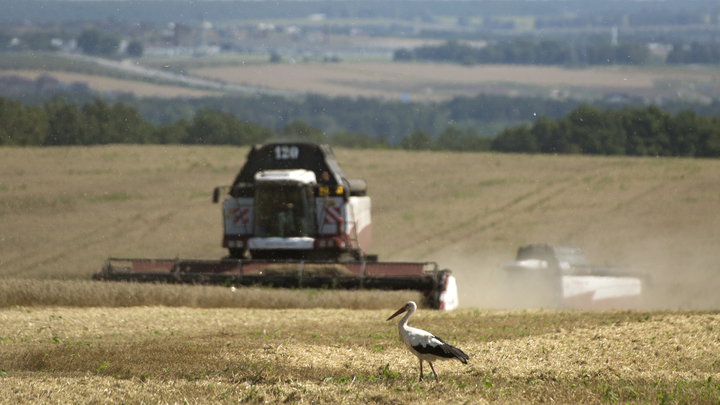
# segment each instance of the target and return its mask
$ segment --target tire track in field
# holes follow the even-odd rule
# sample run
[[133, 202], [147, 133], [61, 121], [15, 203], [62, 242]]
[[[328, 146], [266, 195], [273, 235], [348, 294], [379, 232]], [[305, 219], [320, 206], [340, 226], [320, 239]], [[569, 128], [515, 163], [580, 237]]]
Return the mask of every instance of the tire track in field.
[[[457, 234], [456, 238], [448, 237], [452, 241], [434, 250], [440, 250], [460, 241], [467, 239], [470, 235], [491, 229], [503, 221], [516, 217], [520, 214], [531, 212], [567, 192], [581, 185], [584, 180], [578, 179], [543, 197], [539, 198], [531, 204], [525, 207], [519, 207], [524, 200], [513, 203], [509, 203], [494, 211], [500, 215], [500, 218], [496, 219], [489, 223], [486, 223], [474, 229], [469, 230]], [[625, 206], [639, 202], [642, 198], [650, 195], [663, 186], [658, 184], [650, 187], [645, 190], [639, 191], [626, 199], [606, 208], [602, 214], [606, 214], [610, 213], [616, 209], [618, 205]], [[582, 223], [578, 223], [574, 229], [570, 229], [567, 233], [567, 238], [572, 239], [578, 235], [587, 231], [587, 224]], [[590, 178], [595, 179], [601, 176], [600, 174], [591, 176], [582, 176], [585, 178]], [[538, 190], [534, 191], [539, 194]]]
[[[517, 215], [516, 213], [531, 210], [543, 204], [578, 184], [581, 180], [576, 180], [571, 183], [563, 186], [556, 187], [556, 190], [552, 190], [553, 187], [540, 186], [531, 191], [511, 199], [510, 201], [503, 205], [490, 211], [490, 212], [482, 217], [483, 219], [476, 225], [462, 231], [458, 231], [458, 226], [453, 224], [443, 230], [435, 231], [433, 239], [447, 241], [443, 244], [434, 246], [430, 251], [437, 251], [455, 244], [459, 241], [465, 240], [470, 235], [486, 231], [494, 227], [499, 223], [504, 221]], [[410, 253], [417, 244], [413, 242], [407, 244], [395, 253]], [[537, 197], [529, 207], [525, 208], [517, 208], [530, 201], [532, 197]], [[549, 192], [544, 193], [545, 189]]]
[[[411, 254], [423, 256], [439, 251], [458, 244], [474, 235], [491, 230], [500, 224], [524, 214], [535, 210], [580, 186], [585, 182], [591, 183], [601, 177], [602, 167], [592, 169], [595, 174], [585, 176], [580, 174], [573, 180], [566, 184], [548, 187], [540, 186], [531, 191], [512, 198], [505, 204], [481, 216], [477, 223], [472, 226], [461, 228], [456, 223], [434, 233], [433, 240], [445, 242], [441, 244], [435, 244], [431, 249], [427, 249], [420, 252], [416, 250], [418, 243], [410, 242], [396, 251], [396, 254]], [[625, 207], [638, 202], [660, 189], [663, 185], [657, 184], [646, 189], [641, 190], [603, 210], [603, 214], [608, 214], [617, 209], [618, 206]], [[587, 224], [579, 224], [573, 229], [568, 229], [567, 237], [571, 239], [581, 233], [586, 232]]]
[[[624, 201], [618, 201], [618, 203], [613, 206], [608, 208], [605, 212], [605, 214], [610, 213], [615, 210], [619, 207], [625, 207], [633, 205], [640, 202], [643, 198], [651, 195], [663, 186], [661, 184], [657, 184], [645, 190], [637, 192], [637, 193], [629, 197]], [[587, 231], [587, 226], [579, 226], [577, 229], [568, 233], [568, 238], [572, 239], [581, 233]]]

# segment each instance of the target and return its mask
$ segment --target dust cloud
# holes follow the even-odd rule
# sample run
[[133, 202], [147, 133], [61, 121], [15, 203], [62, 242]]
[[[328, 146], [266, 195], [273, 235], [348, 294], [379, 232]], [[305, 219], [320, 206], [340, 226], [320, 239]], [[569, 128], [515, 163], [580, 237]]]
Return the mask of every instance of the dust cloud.
[[655, 237], [628, 244], [622, 260], [634, 267], [647, 270], [651, 277], [650, 281], [644, 285], [643, 296], [646, 309], [689, 310], [720, 310], [720, 249], [707, 243], [681, 241], [681, 238]]
[[[720, 254], [711, 247], [696, 246], [692, 249], [680, 250], [671, 240], [658, 238], [645, 240], [630, 244], [606, 260], [594, 261], [590, 252], [594, 249], [584, 249], [591, 264], [611, 264], [619, 267], [645, 271], [650, 276], [642, 283], [642, 310], [720, 310]], [[560, 307], [553, 294], [557, 297], [556, 285], [540, 278], [520, 280], [502, 269], [504, 264], [514, 260], [514, 254], [485, 253], [471, 254], [445, 251], [433, 256], [441, 267], [450, 269], [457, 280], [460, 308], [467, 309], [513, 309], [534, 308], [555, 309]]]
[[557, 304], [551, 298], [554, 293], [551, 284], [540, 280], [518, 280], [502, 269], [504, 264], [515, 259], [513, 254], [508, 256], [497, 254], [462, 255], [444, 251], [436, 256], [440, 268], [449, 268], [457, 280], [460, 308], [503, 309], [544, 308], [557, 308]]

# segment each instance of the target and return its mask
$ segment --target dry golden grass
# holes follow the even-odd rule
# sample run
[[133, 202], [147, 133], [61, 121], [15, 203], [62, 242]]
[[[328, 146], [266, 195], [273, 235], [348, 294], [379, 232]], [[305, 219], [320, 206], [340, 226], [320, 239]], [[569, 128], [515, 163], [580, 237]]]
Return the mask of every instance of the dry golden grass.
[[116, 282], [101, 282], [86, 280], [62, 281], [58, 280], [6, 279], [0, 281], [0, 309], [16, 306], [110, 307], [157, 306], [200, 308], [250, 308], [273, 309], [302, 308], [389, 309], [400, 306], [409, 300], [421, 301], [420, 292], [402, 291], [288, 290], [276, 290], [268, 288], [244, 288], [232, 289], [227, 287]]
[[[583, 247], [590, 261], [648, 270], [654, 275], [654, 286], [646, 291], [647, 308], [720, 309], [717, 272], [720, 261], [720, 216], [716, 215], [720, 197], [716, 186], [720, 180], [720, 161], [698, 159], [519, 155], [484, 153], [450, 153], [337, 150], [339, 164], [349, 176], [366, 178], [373, 204], [373, 243], [370, 253], [378, 253], [381, 260], [432, 260], [454, 272], [460, 284], [460, 304], [466, 307], [511, 307], [496, 287], [497, 269], [512, 258], [519, 245], [530, 243], [569, 244]], [[164, 146], [106, 146], [67, 148], [0, 148], [0, 274], [3, 278], [64, 279], [90, 279], [108, 257], [175, 257], [216, 259], [228, 254], [221, 246], [222, 226], [221, 206], [210, 203], [212, 187], [230, 184], [244, 162], [247, 148]]]
[[0, 365], [0, 403], [251, 403], [274, 402], [297, 403], [603, 403], [717, 403], [720, 397], [720, 341], [717, 337], [720, 320], [718, 313], [698, 313], [543, 311], [458, 311], [451, 313], [419, 311], [410, 324], [430, 330], [466, 351], [471, 356], [468, 366], [453, 361], [435, 365], [442, 382], [437, 385], [431, 377], [419, 384], [417, 360], [398, 342], [396, 322], [384, 322], [391, 311], [193, 309], [158, 307], [132, 308], [39, 308], [17, 307], [0, 310]]

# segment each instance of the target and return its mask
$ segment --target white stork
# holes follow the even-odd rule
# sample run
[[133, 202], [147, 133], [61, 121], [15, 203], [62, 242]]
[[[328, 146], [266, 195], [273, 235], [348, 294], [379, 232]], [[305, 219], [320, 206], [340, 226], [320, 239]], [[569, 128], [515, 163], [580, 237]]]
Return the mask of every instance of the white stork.
[[387, 319], [387, 322], [404, 312], [408, 312], [401, 319], [398, 324], [399, 334], [409, 351], [417, 357], [420, 361], [420, 376], [419, 381], [423, 380], [423, 360], [429, 363], [435, 377], [436, 382], [439, 382], [438, 376], [433, 367], [433, 361], [456, 359], [466, 365], [469, 356], [461, 350], [453, 346], [448, 344], [441, 339], [426, 331], [408, 326], [407, 321], [417, 308], [416, 302], [408, 301], [404, 306]]

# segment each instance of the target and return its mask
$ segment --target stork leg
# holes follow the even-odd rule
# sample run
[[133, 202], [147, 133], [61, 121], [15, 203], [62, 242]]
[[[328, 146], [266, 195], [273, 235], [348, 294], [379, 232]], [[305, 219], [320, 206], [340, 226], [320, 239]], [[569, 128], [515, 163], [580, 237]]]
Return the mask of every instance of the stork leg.
[[420, 383], [423, 379], [423, 361], [424, 360], [420, 359], [420, 374], [419, 381]]
[[427, 361], [430, 365], [431, 369], [432, 370], [435, 377], [436, 382], [440, 383], [439, 382], [438, 376], [434, 369], [432, 362]]

